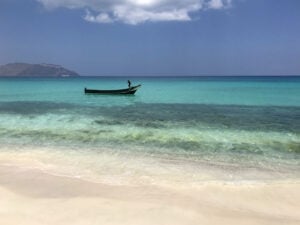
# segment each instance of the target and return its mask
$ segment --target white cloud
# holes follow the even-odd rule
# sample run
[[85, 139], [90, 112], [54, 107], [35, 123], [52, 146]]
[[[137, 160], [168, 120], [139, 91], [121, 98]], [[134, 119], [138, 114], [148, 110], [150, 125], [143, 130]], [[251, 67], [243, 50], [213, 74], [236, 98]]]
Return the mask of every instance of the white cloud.
[[210, 0], [207, 4], [208, 8], [216, 9], [220, 9], [225, 8], [231, 5], [231, 0]]
[[121, 22], [134, 25], [145, 22], [150, 21], [156, 22], [161, 21], [187, 21], [192, 20], [191, 13], [199, 11], [203, 9], [222, 9], [231, 5], [231, 0], [35, 0], [43, 4], [48, 9], [53, 9], [61, 7], [72, 9], [79, 9], [81, 8], [86, 10], [86, 15], [83, 17], [86, 21], [98, 23], [104, 23]]
[[98, 23], [112, 23], [113, 21], [111, 17], [106, 13], [101, 13], [96, 16], [95, 16], [88, 10], [86, 10], [86, 14], [84, 18], [86, 21]]

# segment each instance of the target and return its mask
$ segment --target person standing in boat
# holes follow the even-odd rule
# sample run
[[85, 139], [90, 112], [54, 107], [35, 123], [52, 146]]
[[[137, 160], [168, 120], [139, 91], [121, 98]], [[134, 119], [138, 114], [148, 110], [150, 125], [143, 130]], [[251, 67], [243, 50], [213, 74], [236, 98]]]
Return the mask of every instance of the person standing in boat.
[[126, 81], [128, 82], [128, 88], [131, 88], [131, 81], [130, 80]]

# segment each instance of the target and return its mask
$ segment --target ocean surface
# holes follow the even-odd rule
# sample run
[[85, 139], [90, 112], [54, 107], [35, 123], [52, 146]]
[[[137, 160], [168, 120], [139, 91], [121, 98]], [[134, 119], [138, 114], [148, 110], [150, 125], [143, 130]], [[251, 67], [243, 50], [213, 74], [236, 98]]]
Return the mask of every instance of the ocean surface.
[[79, 78], [0, 78], [0, 162], [9, 164], [17, 162], [25, 167], [35, 167], [60, 175], [73, 176], [105, 183], [136, 185], [145, 184], [176, 185], [187, 184], [198, 185], [204, 182], [244, 182], [299, 181], [300, 177], [300, 77], [131, 77], [132, 84], [143, 84], [134, 96], [116, 96], [84, 95], [84, 87], [99, 89], [119, 89], [127, 86], [127, 77], [81, 77]]

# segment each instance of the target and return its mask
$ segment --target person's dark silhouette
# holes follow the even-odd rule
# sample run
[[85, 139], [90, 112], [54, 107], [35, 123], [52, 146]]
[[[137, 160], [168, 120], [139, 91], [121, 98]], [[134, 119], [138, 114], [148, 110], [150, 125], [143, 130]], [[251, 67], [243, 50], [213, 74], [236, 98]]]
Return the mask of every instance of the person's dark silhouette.
[[131, 81], [130, 80], [126, 81], [128, 82], [128, 88], [131, 88]]

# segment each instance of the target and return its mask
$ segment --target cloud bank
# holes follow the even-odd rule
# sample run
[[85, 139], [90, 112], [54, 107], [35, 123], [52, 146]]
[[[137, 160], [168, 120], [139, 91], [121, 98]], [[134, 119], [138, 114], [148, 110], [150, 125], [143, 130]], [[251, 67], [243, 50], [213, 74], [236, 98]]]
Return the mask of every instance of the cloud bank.
[[48, 9], [53, 9], [62, 7], [72, 9], [85, 9], [86, 13], [84, 19], [87, 21], [95, 23], [105, 23], [122, 22], [128, 24], [135, 25], [149, 21], [153, 22], [164, 21], [188, 21], [192, 20], [191, 14], [200, 10], [217, 9], [223, 9], [231, 6], [232, 0], [35, 0], [43, 4]]

